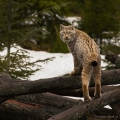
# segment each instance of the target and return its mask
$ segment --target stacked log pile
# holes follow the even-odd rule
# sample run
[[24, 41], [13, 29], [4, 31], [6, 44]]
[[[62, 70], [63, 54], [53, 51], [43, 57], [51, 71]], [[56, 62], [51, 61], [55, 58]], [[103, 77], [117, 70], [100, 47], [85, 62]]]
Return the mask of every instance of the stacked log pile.
[[[120, 118], [120, 86], [108, 86], [106, 85], [120, 84], [120, 69], [115, 69], [117, 70], [107, 70], [102, 72], [102, 77], [101, 81], [102, 87], [102, 97], [96, 99], [93, 97], [94, 91], [94, 81], [91, 77], [90, 85], [90, 89], [89, 90], [92, 97], [92, 101], [88, 102], [84, 102], [80, 100], [76, 100], [69, 98], [63, 96], [68, 96], [81, 97], [83, 96], [81, 87], [82, 85], [80, 76], [65, 76], [46, 79], [42, 79], [34, 81], [30, 81], [26, 80], [26, 81], [14, 79], [7, 77], [0, 76], [0, 120], [78, 120], [83, 119], [83, 120], [93, 113], [94, 113], [98, 110], [100, 111], [106, 105], [110, 105], [112, 108], [115, 115], [116, 116]], [[117, 59], [117, 62], [113, 62], [119, 64], [119, 60], [120, 60], [118, 56], [116, 56], [113, 61]], [[107, 59], [112, 59], [112, 55], [108, 54]]]

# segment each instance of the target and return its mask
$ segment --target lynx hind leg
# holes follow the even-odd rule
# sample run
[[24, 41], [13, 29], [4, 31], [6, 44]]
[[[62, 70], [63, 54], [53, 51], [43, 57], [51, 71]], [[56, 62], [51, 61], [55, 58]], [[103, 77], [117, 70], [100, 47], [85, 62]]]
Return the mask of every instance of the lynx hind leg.
[[89, 83], [91, 75], [91, 68], [89, 67], [85, 68], [83, 68], [82, 75], [81, 74], [82, 81], [82, 85], [83, 93], [84, 101], [90, 101], [91, 99], [91, 97], [89, 95], [89, 88], [88, 90], [89, 86]]
[[94, 67], [93, 71], [93, 75], [95, 83], [95, 91], [94, 96], [97, 98], [101, 96], [101, 68], [99, 64], [98, 66]]

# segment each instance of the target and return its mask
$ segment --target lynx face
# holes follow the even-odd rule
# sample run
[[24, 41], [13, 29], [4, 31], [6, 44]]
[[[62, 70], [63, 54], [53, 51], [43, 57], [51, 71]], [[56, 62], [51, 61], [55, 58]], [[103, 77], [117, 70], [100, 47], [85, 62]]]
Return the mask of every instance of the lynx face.
[[60, 27], [60, 38], [61, 38], [63, 42], [68, 43], [72, 42], [74, 40], [76, 31], [75, 30], [73, 26], [72, 25], [68, 26], [65, 26], [61, 24]]

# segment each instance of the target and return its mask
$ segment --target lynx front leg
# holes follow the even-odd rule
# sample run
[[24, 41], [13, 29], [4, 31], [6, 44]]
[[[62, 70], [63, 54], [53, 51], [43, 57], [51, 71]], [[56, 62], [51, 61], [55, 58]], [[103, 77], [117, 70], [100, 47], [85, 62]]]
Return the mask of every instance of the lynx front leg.
[[95, 83], [95, 91], [94, 96], [97, 98], [101, 96], [101, 68], [99, 64], [98, 66], [94, 67], [93, 72], [94, 79]]
[[85, 68], [87, 67], [83, 67], [82, 76], [81, 74], [82, 82], [82, 87], [83, 91], [84, 101], [90, 101], [91, 99], [91, 97], [89, 95], [89, 90], [88, 90], [90, 78], [91, 76], [91, 71], [90, 67]]
[[82, 71], [82, 66], [76, 55], [73, 54], [74, 65], [74, 69], [71, 73], [71, 75], [81, 75]]

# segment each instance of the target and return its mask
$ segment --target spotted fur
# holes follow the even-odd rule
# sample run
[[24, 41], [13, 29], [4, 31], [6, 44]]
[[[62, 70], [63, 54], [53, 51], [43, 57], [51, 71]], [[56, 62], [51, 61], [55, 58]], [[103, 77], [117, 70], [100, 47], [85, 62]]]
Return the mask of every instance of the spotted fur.
[[74, 62], [74, 69], [72, 73], [70, 74], [74, 75], [81, 74], [82, 82], [82, 87], [83, 91], [84, 101], [90, 101], [91, 99], [91, 97], [89, 95], [89, 89], [88, 91], [89, 82], [91, 75], [93, 75], [95, 83], [95, 91], [94, 96], [96, 97], [100, 97], [101, 95], [101, 63], [101, 59], [98, 46], [97, 45], [94, 40], [89, 37], [86, 33], [75, 28], [71, 25], [67, 26], [65, 26], [61, 24], [60, 27], [60, 37], [63, 41], [64, 42], [68, 45], [68, 47], [71, 52], [73, 56]]

